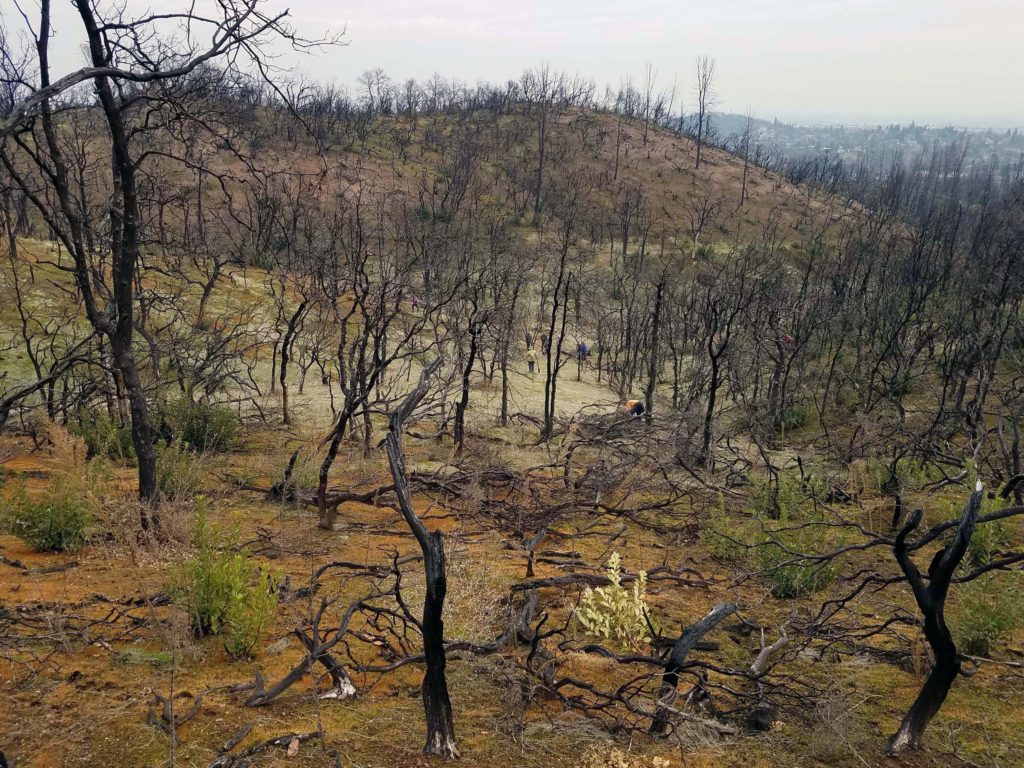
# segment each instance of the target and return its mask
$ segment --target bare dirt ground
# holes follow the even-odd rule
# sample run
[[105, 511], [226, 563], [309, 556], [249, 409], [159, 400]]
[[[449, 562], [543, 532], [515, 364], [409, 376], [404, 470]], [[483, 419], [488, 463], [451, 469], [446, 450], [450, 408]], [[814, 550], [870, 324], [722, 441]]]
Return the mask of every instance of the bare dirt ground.
[[[271, 682], [287, 672], [304, 654], [290, 630], [310, 617], [323, 597], [335, 602], [327, 614], [334, 621], [347, 604], [371, 590], [375, 579], [335, 571], [317, 597], [283, 601], [252, 662], [232, 661], [217, 637], [193, 640], [181, 611], [166, 601], [172, 572], [187, 556], [192, 505], [167, 507], [168, 524], [181, 538], [157, 543], [133, 536], [132, 507], [123, 494], [111, 496], [91, 544], [72, 555], [37, 554], [11, 535], [0, 538], [0, 684], [0, 748], [20, 766], [209, 766], [240, 727], [253, 725], [234, 753], [283, 734], [322, 731], [345, 766], [411, 766], [437, 764], [421, 754], [423, 735], [419, 665], [408, 665], [388, 674], [355, 674], [358, 697], [347, 701], [315, 699], [325, 680], [306, 678], [268, 706], [250, 709], [232, 686], [251, 682], [257, 669]], [[720, 738], [694, 737], [683, 746], [644, 736], [616, 741], [606, 730], [542, 697], [523, 711], [513, 693], [522, 648], [507, 655], [454, 658], [448, 668], [463, 765], [661, 768], [668, 766], [890, 765], [880, 755], [883, 742], [921, 682], [913, 672], [847, 655], [809, 674], [826, 675], [834, 693], [803, 720], [780, 720], [768, 733]], [[207, 457], [202, 490], [214, 519], [236, 526], [249, 552], [296, 588], [308, 583], [311, 572], [334, 559], [374, 566], [417, 551], [415, 542], [393, 508], [345, 503], [335, 532], [319, 530], [311, 510], [269, 501], [239, 485], [267, 487], [282, 471], [287, 449], [323, 430], [329, 414], [321, 384], [309, 378], [305, 397], [296, 397], [305, 425], [290, 432], [263, 429], [250, 432], [236, 452]], [[572, 538], [581, 562], [594, 567], [617, 550], [630, 571], [682, 564], [707, 578], [707, 589], [651, 586], [650, 603], [672, 632], [698, 618], [720, 599], [736, 599], [758, 610], [761, 621], [782, 622], [795, 605], [774, 599], [756, 582], [728, 589], [729, 573], [697, 540], [666, 540], [630, 524], [608, 545], [615, 523], [581, 517], [560, 521], [558, 530]], [[525, 576], [526, 554], [508, 532], [483, 520], [452, 515], [439, 499], [419, 494], [415, 504], [429, 526], [446, 532], [450, 575], [446, 620], [447, 637], [486, 642], [498, 635], [508, 617], [507, 589]], [[1024, 682], [1011, 670], [990, 667], [958, 683], [931, 735], [932, 750], [894, 765], [953, 765], [953, 746], [995, 765], [1021, 764], [1020, 716], [1024, 708]], [[547, 456], [531, 424], [496, 428], [496, 387], [482, 383], [474, 391], [470, 415], [475, 429], [499, 441], [475, 441], [473, 451], [512, 451], [515, 465], [543, 464]], [[5, 478], [44, 488], [61, 460], [22, 438], [0, 442]], [[337, 487], [369, 487], [388, 478], [380, 452], [364, 456], [361, 446], [348, 446], [331, 479]], [[559, 385], [564, 416], [591, 402], [614, 411], [617, 399], [586, 370], [578, 383], [572, 362]], [[255, 766], [325, 766], [333, 764], [318, 740], [303, 741], [294, 756], [276, 747], [254, 757]], [[542, 378], [514, 372], [511, 409], [537, 414], [543, 397]], [[173, 735], [150, 722], [156, 694], [175, 697], [176, 712], [194, 713]], [[753, 656], [758, 640], [723, 633], [709, 658], [724, 663]], [[409, 469], [441, 467], [452, 459], [448, 447], [424, 442], [410, 446]], [[543, 590], [551, 611], [565, 617], [580, 591]], [[589, 658], [578, 660], [579, 671], [594, 680], [615, 676], [614, 665]], [[414, 563], [406, 569], [407, 600], [418, 606], [424, 586]], [[536, 576], [564, 574], [563, 568], [539, 560]], [[114, 481], [130, 487], [131, 468], [113, 468]]]

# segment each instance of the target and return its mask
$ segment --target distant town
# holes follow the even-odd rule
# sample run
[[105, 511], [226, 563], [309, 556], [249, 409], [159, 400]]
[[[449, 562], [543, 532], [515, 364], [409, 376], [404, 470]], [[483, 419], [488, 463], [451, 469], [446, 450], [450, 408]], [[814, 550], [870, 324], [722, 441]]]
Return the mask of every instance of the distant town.
[[[998, 167], [1017, 164], [1024, 154], [1024, 133], [1018, 128], [1002, 130], [981, 130], [950, 126], [937, 127], [912, 123], [870, 126], [793, 124], [775, 120], [769, 121], [754, 118], [752, 142], [792, 159], [810, 156], [830, 155], [846, 162], [854, 162], [866, 157], [892, 156], [897, 152], [908, 158], [930, 152], [934, 146], [962, 142], [966, 144], [965, 163], [967, 167], [982, 163], [993, 163]], [[747, 117], [739, 114], [716, 114], [714, 118], [714, 126], [720, 141], [726, 144], [737, 141], [745, 129]]]

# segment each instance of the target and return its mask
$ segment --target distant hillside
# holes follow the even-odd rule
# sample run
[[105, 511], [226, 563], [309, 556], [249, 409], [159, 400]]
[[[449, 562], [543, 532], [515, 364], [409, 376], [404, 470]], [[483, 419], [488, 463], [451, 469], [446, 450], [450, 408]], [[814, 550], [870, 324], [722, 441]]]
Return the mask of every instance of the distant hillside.
[[[519, 224], [531, 227], [535, 215], [537, 169], [543, 164], [540, 212], [551, 213], [543, 198], [552, 184], [557, 184], [572, 172], [586, 172], [594, 190], [589, 194], [603, 211], [604, 226], [615, 220], [624, 195], [639, 193], [651, 220], [651, 229], [670, 244], [689, 247], [698, 228], [702, 244], [727, 243], [760, 236], [768, 220], [786, 232], [829, 207], [824, 197], [791, 184], [778, 173], [755, 166], [752, 157], [745, 170], [742, 155], [705, 146], [701, 167], [696, 169], [696, 145], [691, 138], [651, 124], [646, 131], [642, 122], [588, 109], [574, 108], [550, 113], [544, 125], [545, 159], [539, 156], [539, 115], [527, 111], [495, 116], [481, 110], [468, 116], [430, 115], [416, 118], [376, 117], [360, 139], [327, 133], [329, 171], [350, 195], [400, 196], [417, 205], [438, 191], [437, 187], [460, 182], [454, 166], [468, 161], [479, 165], [472, 182], [475, 194], [497, 201], [518, 216]], [[289, 146], [274, 142], [278, 164], [302, 168], [309, 148], [300, 136]]]

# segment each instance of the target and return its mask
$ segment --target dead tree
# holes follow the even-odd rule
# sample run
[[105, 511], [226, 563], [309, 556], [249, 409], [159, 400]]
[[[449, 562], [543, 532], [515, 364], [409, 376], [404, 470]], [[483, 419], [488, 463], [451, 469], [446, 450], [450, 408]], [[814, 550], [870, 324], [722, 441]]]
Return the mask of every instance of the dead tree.
[[[928, 725], [940, 710], [957, 676], [962, 673], [961, 665], [965, 657], [957, 648], [944, 616], [948, 593], [952, 584], [967, 584], [983, 576], [1016, 570], [1024, 560], [1024, 552], [1012, 544], [986, 562], [970, 561], [961, 568], [977, 526], [1024, 516], [1024, 507], [1010, 506], [981, 514], [982, 487], [979, 481], [959, 517], [936, 523], [922, 530], [923, 511], [917, 509], [905, 520], [902, 499], [897, 495], [893, 525], [896, 535], [881, 535], [825, 553], [803, 553], [792, 551], [788, 565], [819, 567], [825, 563], [835, 563], [853, 552], [861, 554], [875, 547], [891, 549], [902, 574], [889, 576], [872, 571], [866, 574], [858, 569], [842, 594], [825, 601], [817, 615], [799, 629], [807, 637], [826, 638], [832, 648], [842, 640], [853, 641], [860, 650], [869, 650], [862, 642], [868, 638], [885, 634], [897, 625], [923, 626], [924, 637], [929, 646], [933, 664], [928, 676], [887, 747], [888, 753], [894, 755], [919, 748]], [[867, 591], [877, 593], [888, 586], [909, 583], [922, 621], [900, 609], [873, 622], [849, 608], [853, 602]], [[914, 554], [943, 539], [947, 542], [933, 554], [926, 573], [922, 573], [912, 559]], [[1001, 496], [1008, 498], [1024, 478], [1017, 475], [1006, 484]], [[819, 524], [824, 531], [838, 523], [827, 520]], [[974, 663], [987, 661], [971, 656]]]
[[663, 273], [656, 286], [654, 304], [651, 317], [650, 348], [648, 364], [648, 380], [644, 395], [646, 404], [645, 419], [649, 425], [653, 417], [654, 399], [660, 370], [659, 341], [659, 334], [661, 327], [663, 300], [665, 285], [665, 277]]
[[[481, 325], [487, 320], [474, 317], [470, 320], [469, 329], [470, 344], [461, 380], [461, 392], [460, 399], [456, 402], [455, 419], [453, 434], [456, 455], [461, 454], [464, 446], [465, 438], [465, 413], [469, 405], [470, 389], [470, 379], [479, 351], [479, 337]], [[476, 311], [474, 306], [474, 315]]]
[[740, 141], [740, 147], [743, 157], [743, 168], [741, 184], [740, 198], [738, 208], [743, 206], [747, 199], [747, 191], [750, 160], [750, 144], [753, 132], [754, 124], [754, 113], [748, 109], [745, 118], [744, 126]]
[[707, 56], [699, 56], [696, 61], [696, 77], [695, 90], [698, 106], [696, 134], [695, 138], [696, 148], [695, 168], [700, 169], [702, 150], [708, 132], [710, 117], [710, 111], [716, 101], [712, 88], [715, 71], [715, 60]]
[[676, 698], [679, 676], [687, 657], [703, 636], [736, 610], [736, 605], [729, 603], [722, 603], [717, 605], [704, 617], [683, 631], [666, 658], [658, 704], [650, 729], [650, 733], [663, 734], [667, 730], [670, 713], [669, 709]]
[[442, 614], [447, 586], [444, 548], [441, 533], [428, 531], [412, 507], [402, 451], [401, 439], [404, 423], [429, 391], [430, 380], [441, 364], [439, 357], [424, 368], [416, 387], [395, 410], [389, 413], [389, 429], [385, 445], [400, 511], [416, 538], [423, 552], [426, 586], [422, 623], [422, 629], [426, 669], [422, 686], [422, 694], [427, 727], [427, 737], [424, 752], [451, 759], [459, 757], [445, 672], [446, 662]]
[[726, 204], [709, 172], [698, 176], [699, 184], [694, 193], [687, 201], [685, 208], [690, 234], [692, 239], [691, 260], [697, 261], [700, 249], [700, 239], [703, 233], [714, 225], [725, 205]]
[[892, 755], [919, 748], [924, 731], [945, 700], [954, 681], [961, 670], [960, 658], [944, 616], [945, 602], [954, 572], [965, 555], [977, 521], [982, 499], [982, 487], [980, 481], [966, 503], [952, 542], [937, 552], [928, 567], [927, 582], [911, 558], [907, 539], [920, 525], [923, 514], [921, 510], [916, 510], [900, 531], [893, 544], [894, 555], [912, 589], [917, 604], [924, 618], [924, 633], [934, 655], [934, 665], [920, 692], [903, 719], [898, 730], [889, 740], [887, 751]]
[[[41, 0], [37, 27], [22, 15], [33, 43], [34, 54], [23, 57], [13, 52], [9, 39], [0, 40], [0, 79], [14, 86], [0, 124], [0, 162], [16, 188], [26, 196], [50, 230], [52, 239], [70, 254], [72, 264], [60, 267], [79, 294], [91, 328], [109, 341], [112, 365], [124, 387], [130, 408], [132, 441], [137, 462], [139, 497], [149, 503], [158, 493], [153, 425], [145, 385], [133, 344], [147, 234], [140, 197], [141, 164], [151, 155], [140, 144], [140, 134], [157, 128], [155, 116], [164, 108], [180, 117], [188, 114], [188, 95], [202, 87], [201, 75], [220, 65], [231, 71], [246, 57], [266, 74], [259, 61], [263, 46], [281, 37], [301, 50], [317, 43], [299, 38], [285, 22], [287, 12], [275, 15], [263, 12], [261, 0], [221, 3], [213, 15], [202, 15], [188, 8], [165, 15], [132, 17], [122, 5], [112, 8], [91, 0], [75, 3], [89, 64], [52, 81], [49, 42], [54, 35], [50, 0]], [[76, 103], [75, 86], [91, 82], [97, 101], [87, 112], [96, 115], [96, 147], [108, 164], [101, 195], [110, 201], [100, 221], [76, 195], [73, 164], [83, 159], [61, 137], [74, 120], [65, 108]], [[163, 42], [156, 28], [170, 17], [180, 21], [187, 33], [170, 48]], [[159, 523], [153, 506], [144, 504], [141, 522], [144, 529]], [[93, 237], [103, 231], [102, 248]], [[171, 132], [165, 124], [160, 129], [165, 136]]]
[[287, 375], [288, 364], [290, 360], [293, 345], [300, 325], [309, 305], [308, 299], [304, 298], [289, 319], [286, 332], [281, 343], [280, 356], [280, 368], [279, 372], [281, 391], [282, 413], [282, 420], [285, 425], [292, 425], [292, 421], [290, 408]]

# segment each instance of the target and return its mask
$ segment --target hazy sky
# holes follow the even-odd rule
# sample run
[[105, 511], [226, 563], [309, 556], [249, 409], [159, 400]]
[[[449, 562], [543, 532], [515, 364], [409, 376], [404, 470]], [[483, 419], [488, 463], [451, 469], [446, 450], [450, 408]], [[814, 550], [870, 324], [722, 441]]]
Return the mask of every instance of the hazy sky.
[[[435, 72], [473, 84], [478, 80], [503, 81], [542, 61], [596, 80], [600, 88], [630, 72], [638, 79], [649, 61], [667, 88], [677, 75], [684, 100], [692, 100], [693, 58], [702, 53], [717, 58], [719, 109], [740, 112], [750, 107], [761, 117], [805, 121], [854, 122], [935, 122], [962, 125], [1024, 126], [1024, 0], [634, 0], [513, 0], [509, 2], [458, 0], [268, 0], [273, 7], [290, 8], [297, 30], [311, 35], [345, 28], [348, 45], [314, 57], [296, 57], [294, 64], [319, 79], [349, 84], [365, 69], [381, 66], [395, 79], [428, 77]], [[130, 10], [165, 9], [178, 0], [128, 1]], [[76, 55], [77, 45], [60, 34], [53, 47], [68, 56]], [[70, 0], [54, 0], [55, 5], [70, 5]]]

